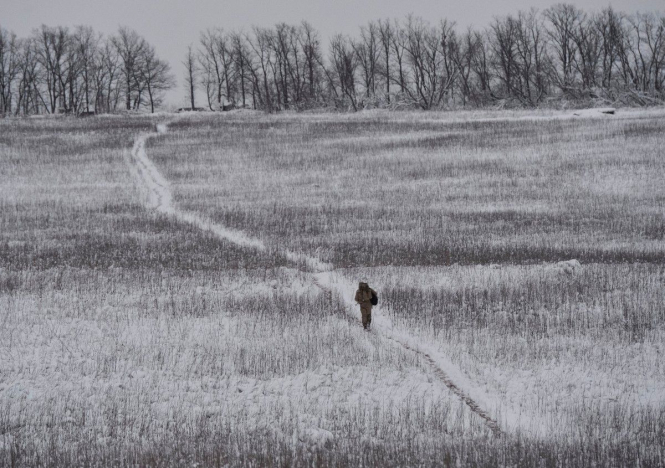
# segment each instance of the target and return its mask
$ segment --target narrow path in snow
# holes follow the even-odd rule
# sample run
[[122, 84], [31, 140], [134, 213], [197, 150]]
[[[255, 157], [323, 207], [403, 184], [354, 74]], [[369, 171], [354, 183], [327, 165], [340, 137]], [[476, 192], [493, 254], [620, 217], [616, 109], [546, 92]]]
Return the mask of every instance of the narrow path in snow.
[[[486, 425], [492, 430], [495, 435], [500, 435], [502, 431], [497, 421], [485, 410], [479, 404], [472, 396], [460, 387], [462, 381], [466, 388], [472, 388], [472, 385], [455, 365], [437, 351], [425, 348], [422, 344], [418, 344], [417, 340], [406, 333], [396, 331], [388, 318], [381, 315], [373, 314], [372, 321], [372, 330], [377, 332], [382, 336], [397, 343], [406, 349], [421, 355], [433, 370], [435, 375], [476, 414], [485, 421]], [[353, 316], [355, 321], [359, 321], [359, 313], [353, 311], [358, 308], [356, 304], [345, 296], [341, 291], [355, 291], [356, 285], [338, 275], [333, 279], [334, 271], [329, 272], [317, 273], [313, 275], [314, 284], [323, 290], [331, 294], [337, 293], [345, 306], [347, 314]], [[460, 385], [455, 383], [449, 374], [455, 374], [455, 379]], [[514, 423], [516, 418], [511, 418]]]
[[[267, 250], [266, 246], [261, 240], [248, 236], [242, 231], [227, 228], [199, 214], [178, 209], [174, 204], [171, 190], [167, 181], [148, 157], [145, 149], [146, 143], [150, 138], [166, 133], [168, 124], [159, 124], [155, 133], [142, 134], [136, 140], [131, 151], [130, 169], [138, 183], [149, 209], [171, 216], [238, 245], [257, 249], [263, 251]], [[374, 314], [372, 326], [373, 332], [400, 345], [406, 349], [421, 355], [433, 370], [435, 375], [478, 416], [482, 419], [495, 435], [500, 435], [502, 431], [497, 421], [491, 417], [487, 411], [482, 408], [480, 402], [492, 400], [490, 396], [473, 386], [462, 372], [444, 355], [433, 349], [428, 349], [415, 338], [399, 330], [395, 330], [389, 318], [379, 314]], [[336, 294], [345, 306], [346, 314], [358, 321], [356, 306], [350, 296], [355, 291], [356, 285], [333, 271], [333, 265], [323, 262], [315, 257], [282, 249], [281, 254], [298, 264], [304, 264], [311, 272], [313, 283], [322, 290], [332, 295]], [[506, 420], [512, 425], [518, 423], [519, 416], [508, 414]]]

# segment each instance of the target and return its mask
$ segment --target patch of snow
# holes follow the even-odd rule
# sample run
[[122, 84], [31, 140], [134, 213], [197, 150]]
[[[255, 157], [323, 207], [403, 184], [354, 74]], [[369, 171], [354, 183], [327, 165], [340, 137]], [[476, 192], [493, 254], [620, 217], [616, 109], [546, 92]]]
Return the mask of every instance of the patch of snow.
[[565, 273], [567, 275], [573, 275], [580, 272], [582, 268], [581, 263], [575, 259], [565, 261], [561, 261], [557, 263], [553, 266], [553, 269], [561, 273]]

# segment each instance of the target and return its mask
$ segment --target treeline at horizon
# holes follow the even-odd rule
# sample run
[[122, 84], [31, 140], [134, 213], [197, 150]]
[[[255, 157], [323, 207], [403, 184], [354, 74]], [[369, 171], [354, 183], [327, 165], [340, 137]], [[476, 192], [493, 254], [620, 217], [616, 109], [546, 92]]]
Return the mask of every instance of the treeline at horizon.
[[0, 116], [11, 114], [17, 115], [50, 114], [112, 113], [121, 110], [155, 109], [162, 104], [164, 92], [175, 85], [175, 78], [171, 73], [169, 64], [157, 56], [156, 49], [135, 31], [122, 26], [115, 35], [105, 37], [88, 26], [78, 26], [72, 30], [63, 26], [51, 27], [43, 25], [26, 38], [18, 38], [15, 34], [0, 27]]
[[[656, 105], [665, 103], [665, 16], [661, 13], [622, 13], [610, 7], [590, 14], [570, 4], [557, 4], [543, 11], [529, 10], [494, 18], [485, 28], [459, 28], [446, 18], [434, 23], [412, 15], [400, 20], [379, 20], [363, 25], [356, 36], [334, 35], [325, 46], [316, 29], [305, 21], [297, 25], [281, 23], [270, 28], [252, 27], [250, 31], [226, 31], [214, 28], [201, 33], [198, 44], [189, 47], [183, 63], [185, 70], [184, 82], [190, 107], [217, 110], [239, 107], [268, 111], [322, 109], [353, 111], [370, 108], [409, 109], [441, 109], [495, 107], [554, 107], [591, 105], [602, 103], [617, 105]], [[134, 31], [121, 27], [116, 35], [105, 38], [88, 27], [67, 28], [43, 26], [23, 40], [0, 27], [0, 114], [111, 112], [146, 109], [153, 111], [163, 102], [163, 93], [176, 85], [169, 64], [158, 58], [154, 47]]]

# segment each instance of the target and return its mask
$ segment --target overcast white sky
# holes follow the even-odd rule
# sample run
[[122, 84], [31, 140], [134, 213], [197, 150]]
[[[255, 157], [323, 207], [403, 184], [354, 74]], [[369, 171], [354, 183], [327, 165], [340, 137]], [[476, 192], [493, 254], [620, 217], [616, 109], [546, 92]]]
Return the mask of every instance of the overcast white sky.
[[[297, 23], [304, 19], [309, 22], [320, 32], [326, 49], [328, 38], [335, 33], [356, 34], [360, 25], [380, 18], [401, 18], [411, 13], [433, 21], [446, 17], [462, 26], [473, 25], [483, 27], [489, 23], [493, 16], [516, 12], [534, 7], [542, 10], [558, 2], [554, 0], [287, 0], [28, 0], [0, 0], [0, 26], [13, 31], [23, 38], [42, 24], [72, 26], [80, 24], [88, 25], [105, 34], [112, 34], [121, 24], [133, 28], [157, 48], [159, 56], [169, 61], [178, 80], [178, 88], [169, 94], [168, 102], [179, 105], [184, 103], [183, 70], [181, 63], [188, 45], [197, 43], [201, 31], [211, 27], [248, 30], [252, 25], [269, 26], [278, 22]], [[578, 0], [569, 2], [587, 11], [599, 10], [611, 4], [614, 8], [628, 12], [665, 11], [665, 0]]]

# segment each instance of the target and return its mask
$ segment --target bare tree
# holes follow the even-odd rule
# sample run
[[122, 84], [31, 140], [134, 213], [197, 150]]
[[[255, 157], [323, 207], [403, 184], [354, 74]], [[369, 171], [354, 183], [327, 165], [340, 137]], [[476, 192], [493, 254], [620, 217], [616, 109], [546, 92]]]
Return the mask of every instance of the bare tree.
[[577, 50], [576, 59], [574, 63], [575, 69], [581, 80], [581, 85], [583, 90], [588, 90], [598, 85], [598, 72], [600, 65], [602, 50], [602, 38], [597, 27], [598, 17], [592, 17], [580, 22], [573, 34], [573, 39]]
[[547, 57], [546, 52], [546, 43], [542, 34], [543, 28], [538, 18], [536, 10], [532, 10], [528, 13], [519, 12], [516, 24], [516, 48], [518, 59], [518, 67], [520, 79], [518, 80], [519, 86], [514, 88], [514, 93], [525, 105], [534, 106], [540, 102], [546, 93], [546, 80], [545, 73]]
[[492, 83], [494, 76], [492, 70], [492, 61], [490, 41], [490, 35], [489, 31], [481, 32], [476, 31], [474, 34], [475, 52], [472, 56], [472, 67], [478, 87], [478, 101], [481, 103], [495, 99], [492, 90]]
[[114, 44], [112, 38], [107, 38], [99, 49], [96, 59], [95, 76], [96, 95], [95, 102], [95, 107], [97, 112], [111, 112], [117, 108], [121, 92], [121, 83], [119, 79], [121, 74], [120, 57]]
[[506, 97], [514, 96], [519, 74], [517, 43], [517, 32], [518, 24], [516, 19], [510, 15], [504, 18], [495, 18], [490, 27], [492, 32], [490, 38], [490, 42], [492, 49], [494, 75], [498, 78], [500, 82]]
[[393, 27], [389, 20], [380, 21], [378, 23], [378, 32], [380, 44], [380, 50], [382, 65], [380, 69], [380, 73], [383, 77], [386, 89], [385, 91], [388, 102], [390, 102], [391, 66], [391, 46], [394, 34]]
[[393, 26], [393, 31], [390, 44], [393, 57], [394, 57], [397, 67], [397, 75], [394, 81], [399, 85], [401, 94], [407, 92], [407, 75], [405, 61], [406, 46], [408, 41], [407, 33], [396, 20]]
[[357, 59], [357, 55], [354, 51], [349, 39], [341, 35], [337, 35], [332, 38], [330, 45], [330, 50], [333, 73], [336, 79], [336, 84], [340, 89], [340, 94], [345, 97], [348, 104], [352, 107], [354, 111], [358, 111], [358, 105], [356, 85], [356, 75], [358, 66]]
[[223, 98], [230, 100], [232, 97], [232, 71], [233, 61], [232, 52], [229, 47], [229, 43], [227, 35], [220, 29], [209, 30], [203, 32], [200, 39], [199, 60], [202, 71], [202, 83], [206, 92], [209, 108], [212, 109], [212, 101], [216, 100], [218, 108], [222, 108], [222, 102]]
[[43, 71], [43, 78], [48, 99], [48, 103], [42, 98], [44, 105], [48, 112], [55, 113], [59, 108], [58, 104], [67, 105], [64, 94], [63, 79], [64, 58], [69, 39], [69, 34], [67, 28], [60, 27], [52, 28], [42, 25], [40, 29], [35, 31], [33, 43], [39, 62], [39, 64]]
[[602, 11], [600, 15], [596, 18], [595, 24], [601, 39], [602, 48], [601, 57], [602, 71], [601, 69], [602, 79], [601, 86], [608, 90], [612, 85], [614, 76], [613, 73], [619, 56], [618, 43], [621, 39], [622, 22], [621, 15], [615, 13], [611, 6]]
[[375, 23], [371, 22], [366, 26], [361, 27], [360, 39], [351, 43], [358, 60], [362, 74], [365, 91], [365, 95], [368, 97], [375, 95], [376, 89], [376, 78], [378, 71], [378, 64], [380, 57], [380, 50], [378, 28]]
[[93, 77], [96, 64], [97, 47], [101, 39], [100, 35], [96, 34], [91, 27], [80, 26], [76, 28], [73, 37], [73, 48], [76, 52], [76, 58], [79, 62], [79, 68], [82, 81], [84, 106], [86, 112], [90, 112], [91, 95], [93, 91], [94, 85]]
[[214, 110], [214, 105], [216, 101], [219, 108], [220, 92], [220, 84], [219, 77], [217, 74], [215, 63], [212, 57], [200, 50], [197, 54], [197, 58], [199, 62], [200, 72], [200, 80], [206, 99], [207, 105], [210, 110]]
[[583, 11], [571, 4], [559, 3], [544, 11], [544, 16], [548, 21], [550, 26], [547, 30], [556, 61], [553, 70], [552, 76], [556, 83], [563, 92], [568, 92], [574, 87], [576, 53], [578, 49], [575, 42], [575, 33], [585, 21], [585, 15]]
[[300, 46], [301, 40], [301, 28], [297, 26], [291, 26], [289, 29], [288, 43], [289, 55], [289, 82], [291, 86], [291, 92], [293, 107], [297, 109], [301, 108], [303, 101], [306, 96], [306, 71], [304, 67], [305, 61], [304, 55]]
[[456, 79], [457, 71], [454, 63], [453, 54], [456, 37], [453, 28], [453, 24], [444, 20], [436, 27], [432, 27], [426, 22], [420, 18], [409, 17], [406, 28], [408, 40], [406, 48], [413, 75], [414, 96], [420, 107], [426, 110], [440, 105], [451, 89]]
[[268, 29], [255, 27], [253, 31], [254, 33], [254, 40], [247, 40], [250, 46], [254, 52], [253, 56], [257, 59], [261, 74], [261, 81], [256, 85], [263, 88], [263, 95], [257, 89], [257, 95], [261, 96], [262, 106], [266, 111], [273, 112], [272, 88], [270, 81], [270, 69], [274, 65], [272, 53], [273, 49], [272, 45], [274, 40], [272, 32]]
[[185, 67], [185, 80], [191, 108], [193, 111], [195, 108], [195, 95], [197, 79], [199, 71], [195, 54], [191, 45], [189, 45], [183, 63]]
[[22, 40], [19, 48], [20, 52], [19, 65], [20, 63], [18, 90], [18, 97], [15, 109], [15, 114], [23, 113], [25, 115], [32, 113], [37, 114], [40, 112], [40, 104], [38, 88], [40, 76], [39, 73], [39, 66], [31, 39]]
[[[222, 68], [222, 72], [224, 79], [225, 91], [223, 95], [225, 99], [230, 101], [234, 99], [233, 95], [235, 87], [236, 75], [234, 72], [234, 55], [232, 46], [227, 35], [221, 32], [217, 37], [216, 43], [216, 47]], [[220, 96], [220, 104], [221, 102], [221, 94]]]
[[460, 91], [462, 98], [462, 104], [466, 105], [468, 101], [476, 98], [472, 74], [474, 59], [478, 53], [478, 41], [476, 35], [470, 27], [463, 36], [453, 45], [452, 58], [458, 71], [458, 76]]
[[170, 70], [170, 65], [157, 57], [154, 47], [148, 45], [143, 52], [142, 63], [140, 70], [142, 83], [145, 83], [145, 87], [148, 94], [150, 110], [153, 114], [156, 106], [162, 103], [162, 93], [175, 86], [175, 79]]
[[20, 70], [20, 48], [19, 41], [14, 33], [0, 28], [0, 115], [12, 112], [12, 108], [13, 86]]
[[302, 21], [299, 33], [299, 43], [304, 57], [304, 61], [303, 65], [306, 78], [308, 94], [307, 98], [310, 103], [316, 102], [317, 92], [320, 92], [323, 60], [322, 55], [319, 36], [315, 29], [309, 23]]
[[634, 63], [635, 53], [634, 46], [635, 48], [634, 38], [631, 33], [630, 27], [628, 23], [626, 15], [620, 14], [616, 25], [615, 34], [613, 37], [618, 60], [618, 67], [621, 79], [621, 85], [625, 90], [637, 85], [636, 71], [633, 67]]
[[631, 50], [635, 88], [645, 93], [652, 92], [660, 92], [662, 88], [662, 73], [665, 56], [665, 18], [658, 17], [652, 13], [637, 14], [627, 19], [632, 29], [634, 41]]
[[239, 80], [240, 90], [243, 109], [246, 105], [246, 100], [247, 86], [250, 64], [250, 53], [244, 37], [241, 33], [235, 33], [231, 34], [231, 42], [234, 71]]
[[121, 27], [118, 32], [118, 35], [112, 38], [112, 42], [121, 60], [122, 64], [121, 72], [124, 78], [125, 88], [125, 101], [127, 111], [132, 109], [132, 94], [137, 91], [137, 85], [136, 78], [138, 75], [138, 67], [141, 55], [143, 54], [146, 43], [136, 32], [125, 27]]
[[278, 98], [284, 108], [288, 108], [297, 103], [298, 99], [299, 88], [301, 84], [299, 74], [297, 63], [298, 57], [298, 51], [297, 47], [293, 47], [297, 41], [295, 28], [284, 23], [278, 23], [275, 28], [271, 43], [275, 56], [275, 61], [276, 67], [274, 77]]

